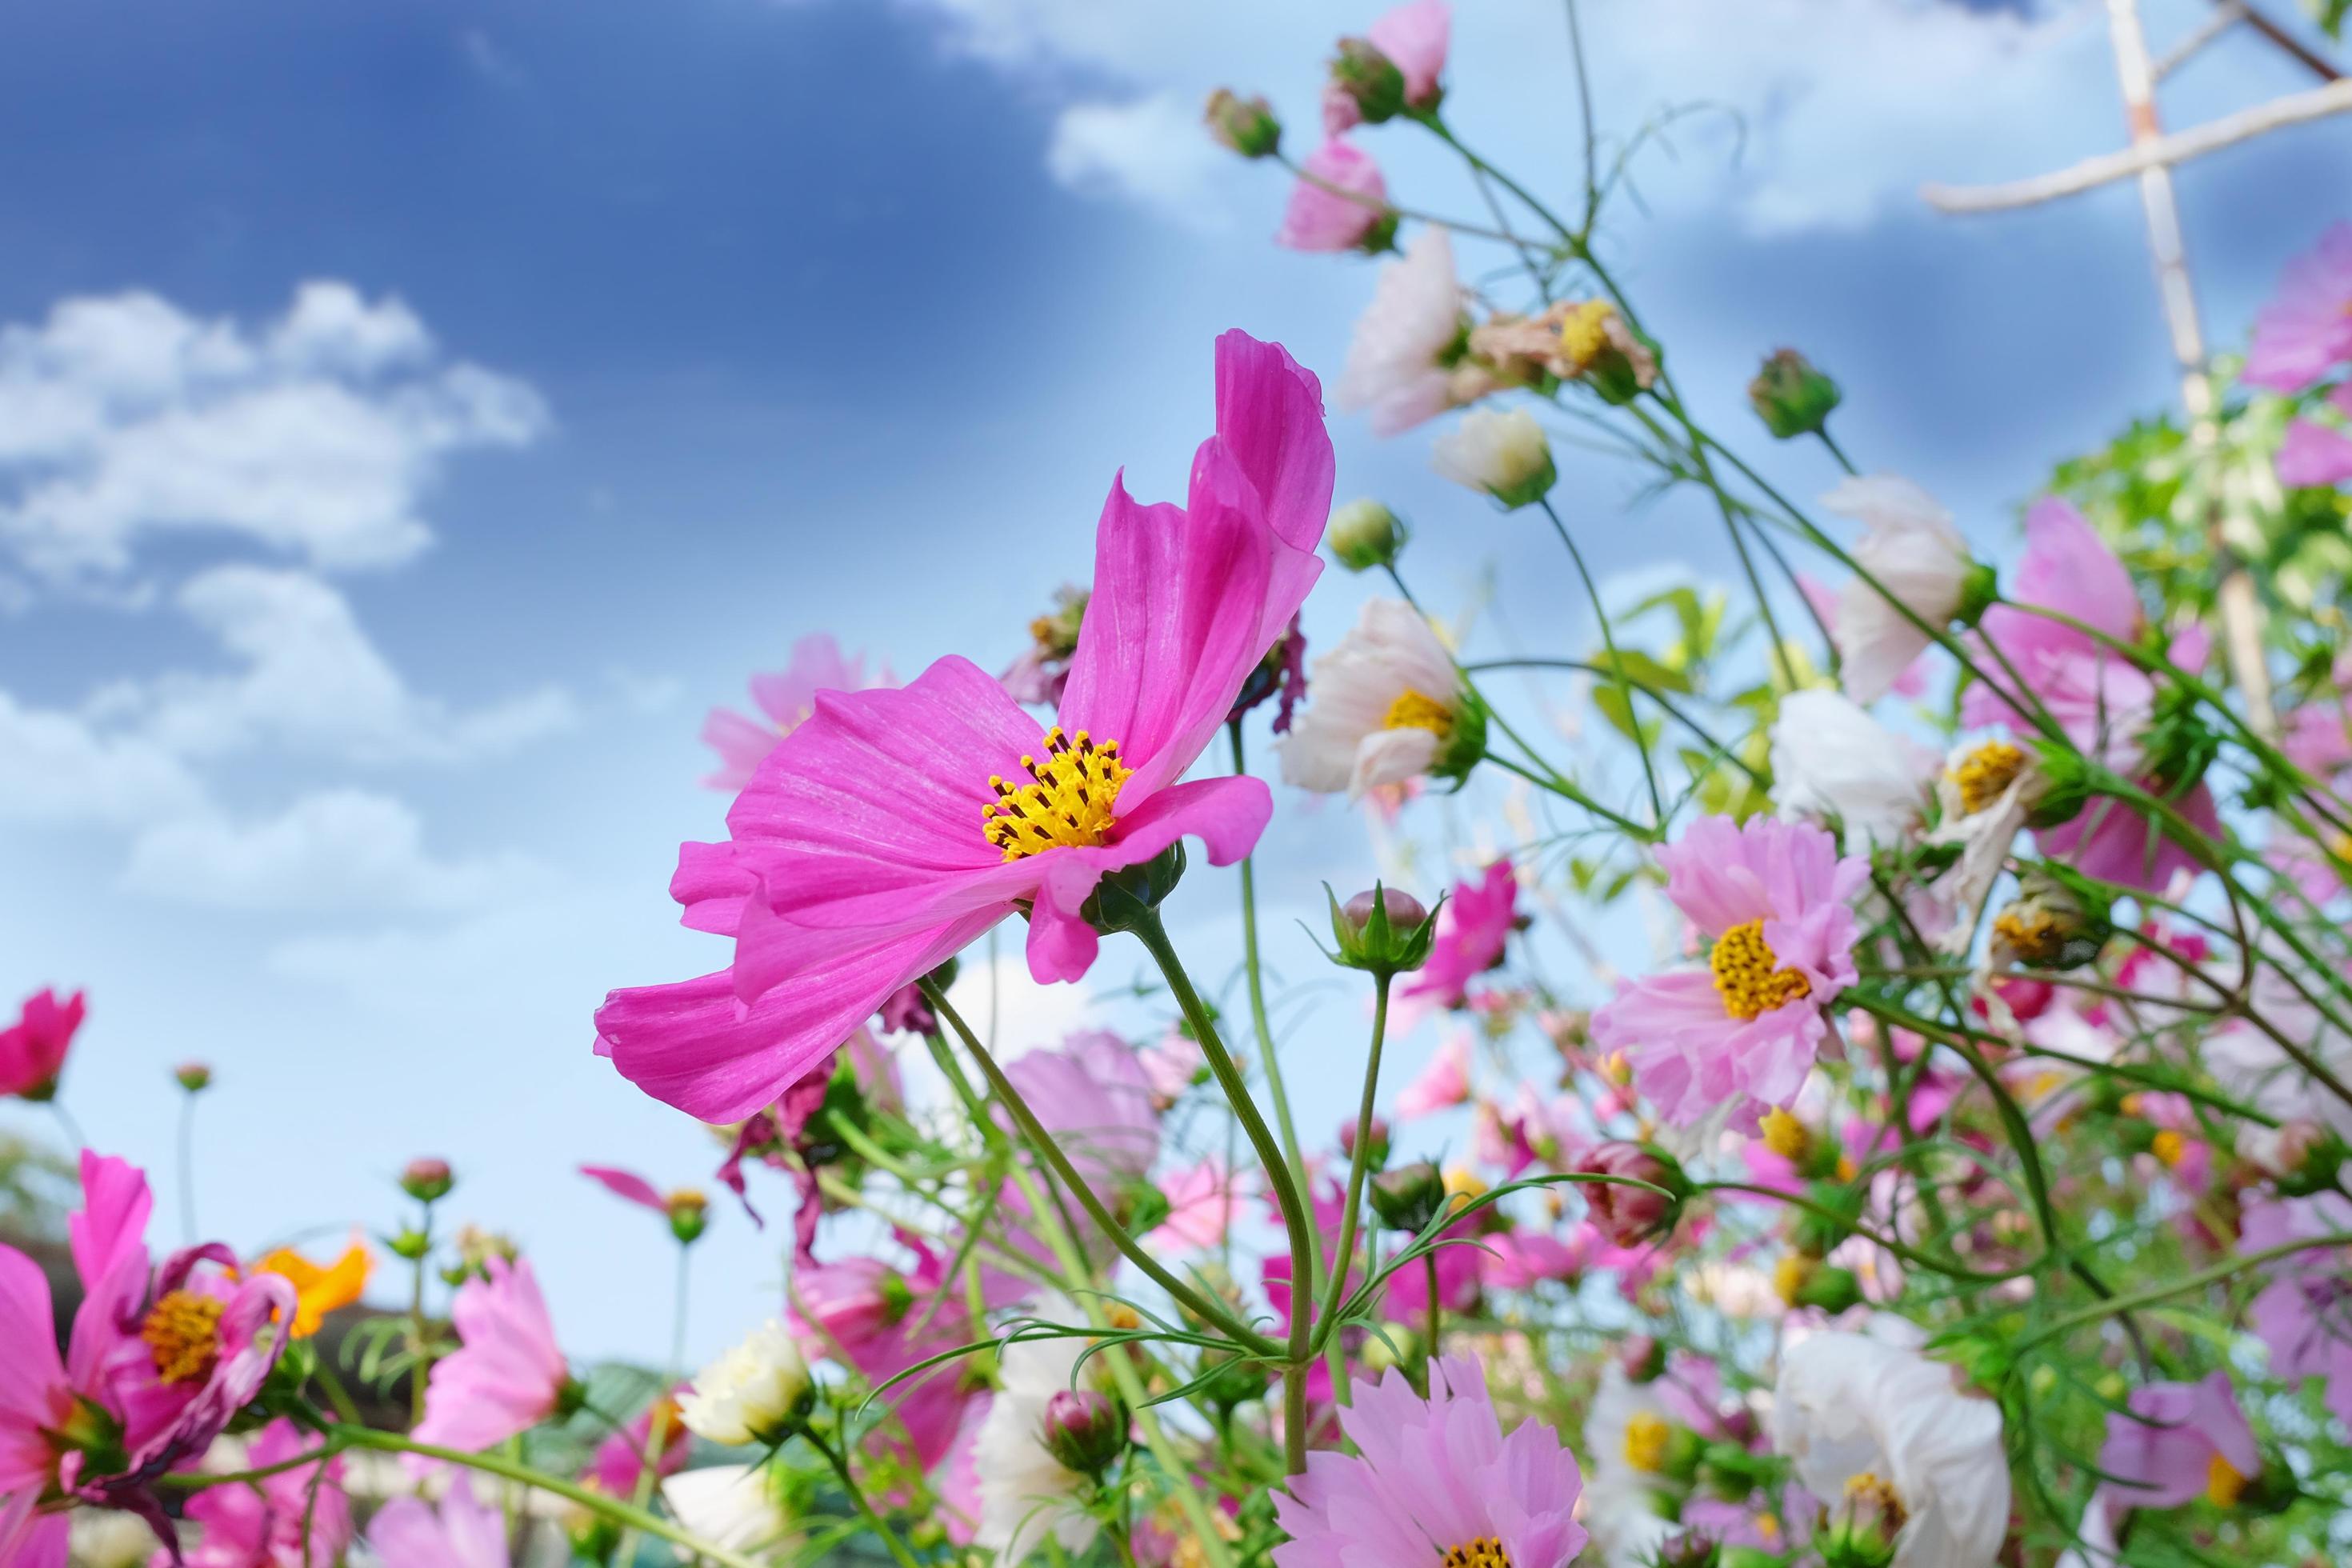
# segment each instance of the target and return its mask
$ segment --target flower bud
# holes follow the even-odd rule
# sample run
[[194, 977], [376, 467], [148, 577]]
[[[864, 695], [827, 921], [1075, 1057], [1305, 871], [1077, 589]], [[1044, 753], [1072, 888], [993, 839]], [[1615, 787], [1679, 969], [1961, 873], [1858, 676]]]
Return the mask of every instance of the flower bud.
[[693, 1390], [680, 1400], [679, 1416], [687, 1428], [709, 1441], [725, 1446], [772, 1445], [779, 1441], [803, 1419], [814, 1394], [809, 1371], [797, 1345], [781, 1324], [772, 1320], [695, 1374]]
[[1200, 1391], [1213, 1405], [1227, 1410], [1264, 1396], [1271, 1380], [1265, 1366], [1223, 1352], [1204, 1354], [1202, 1368], [1204, 1379]]
[[1431, 465], [1440, 476], [1490, 495], [1508, 510], [1517, 510], [1545, 499], [1558, 477], [1543, 428], [1524, 407], [1505, 411], [1485, 408], [1472, 410], [1433, 443]]
[[1774, 437], [1784, 440], [1822, 432], [1829, 415], [1841, 402], [1841, 393], [1835, 383], [1794, 350], [1783, 348], [1768, 357], [1748, 389], [1751, 404]]
[[675, 1237], [682, 1244], [691, 1244], [703, 1233], [708, 1222], [708, 1198], [697, 1189], [679, 1189], [669, 1194], [666, 1201], [669, 1225]]
[[[1367, 1151], [1365, 1158], [1368, 1168], [1378, 1170], [1385, 1165], [1391, 1151], [1391, 1129], [1385, 1119], [1375, 1116], [1369, 1123], [1366, 1131]], [[1351, 1158], [1355, 1155], [1358, 1139], [1356, 1123], [1349, 1121], [1341, 1123], [1339, 1132], [1339, 1142], [1342, 1152]]]
[[388, 1247], [397, 1257], [406, 1261], [415, 1262], [422, 1259], [431, 1251], [431, 1240], [427, 1234], [411, 1227], [404, 1227], [386, 1239]]
[[1908, 1517], [1894, 1485], [1867, 1471], [1852, 1476], [1814, 1543], [1826, 1568], [1888, 1568], [1895, 1561], [1897, 1539]]
[[1388, 975], [1419, 969], [1429, 955], [1434, 938], [1434, 918], [1416, 899], [1400, 889], [1387, 889], [1377, 883], [1373, 889], [1355, 895], [1343, 907], [1327, 887], [1333, 934], [1339, 950], [1334, 961], [1344, 966]]
[[212, 1081], [212, 1070], [208, 1065], [199, 1061], [188, 1061], [181, 1064], [173, 1069], [174, 1079], [184, 1090], [191, 1094], [199, 1093], [208, 1088]]
[[1360, 572], [1393, 564], [1405, 538], [1403, 527], [1389, 508], [1374, 499], [1362, 498], [1342, 505], [1331, 514], [1325, 536], [1336, 560], [1349, 572]]
[[1667, 1538], [1654, 1549], [1655, 1568], [1718, 1568], [1721, 1548], [1719, 1537], [1703, 1530], [1685, 1530]]
[[1209, 96], [1203, 118], [1214, 141], [1245, 158], [1257, 159], [1274, 155], [1280, 148], [1281, 126], [1263, 96], [1243, 100], [1228, 89], [1219, 88]]
[[1040, 1441], [1048, 1452], [1067, 1469], [1089, 1476], [1099, 1476], [1122, 1452], [1128, 1442], [1128, 1424], [1117, 1405], [1105, 1394], [1093, 1389], [1063, 1389], [1055, 1391], [1047, 1401], [1041, 1426]]
[[2113, 931], [2105, 902], [2077, 879], [2042, 868], [2029, 868], [2020, 877], [2017, 895], [1993, 917], [1989, 953], [1991, 963], [2001, 967], [2018, 963], [2043, 970], [2067, 970], [2095, 960]]
[[1361, 123], [1379, 124], [1396, 117], [1405, 107], [1406, 84], [1400, 68], [1368, 38], [1343, 37], [1330, 64], [1330, 82], [1353, 103]]
[[1418, 1234], [1444, 1209], [1449, 1201], [1445, 1183], [1437, 1167], [1426, 1161], [1418, 1161], [1381, 1173], [1369, 1185], [1370, 1205], [1381, 1223], [1391, 1229]]
[[[1580, 1184], [1594, 1225], [1618, 1247], [1632, 1247], [1670, 1232], [1690, 1185], [1675, 1157], [1653, 1145], [1613, 1140], [1596, 1147], [1577, 1168], [1583, 1173], [1614, 1179]], [[1629, 1181], [1644, 1183], [1664, 1192], [1623, 1184]]]
[[420, 1157], [410, 1162], [404, 1169], [399, 1178], [399, 1184], [404, 1192], [419, 1202], [431, 1203], [447, 1194], [454, 1187], [454, 1175], [447, 1161], [434, 1157]]
[[2344, 1140], [2331, 1129], [2306, 1117], [2287, 1121], [2277, 1131], [2271, 1163], [2275, 1171], [2274, 1184], [2280, 1194], [2291, 1197], [2307, 1196], [2334, 1188], [2347, 1153]]

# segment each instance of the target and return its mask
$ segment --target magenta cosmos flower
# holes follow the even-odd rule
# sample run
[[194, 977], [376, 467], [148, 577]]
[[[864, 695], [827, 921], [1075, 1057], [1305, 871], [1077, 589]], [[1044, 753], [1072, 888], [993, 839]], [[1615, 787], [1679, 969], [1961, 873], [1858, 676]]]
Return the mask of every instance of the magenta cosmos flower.
[[341, 1561], [353, 1536], [351, 1506], [343, 1487], [343, 1461], [340, 1457], [304, 1464], [296, 1462], [322, 1447], [321, 1440], [308, 1438], [289, 1418], [278, 1417], [262, 1429], [245, 1452], [244, 1467], [263, 1471], [288, 1465], [250, 1483], [208, 1487], [196, 1492], [184, 1505], [184, 1517], [203, 1528], [198, 1545], [185, 1555], [186, 1568], [320, 1568]]
[[1623, 1051], [1638, 1088], [1670, 1122], [1690, 1126], [1726, 1104], [1736, 1106], [1736, 1119], [1751, 1127], [1765, 1107], [1787, 1105], [1801, 1085], [1828, 1027], [1821, 1009], [1857, 976], [1852, 955], [1859, 927], [1848, 901], [1869, 875], [1864, 858], [1838, 857], [1831, 834], [1816, 826], [1759, 817], [1738, 826], [1726, 816], [1697, 819], [1657, 857], [1668, 875], [1666, 895], [1713, 944], [1706, 968], [1675, 971], [1627, 982], [1592, 1018], [1593, 1039], [1604, 1049]]
[[[2143, 607], [2126, 570], [2073, 505], [2055, 499], [2036, 503], [2026, 518], [2027, 546], [2009, 596], [2016, 603], [1998, 605], [1985, 612], [1978, 637], [1997, 647], [2076, 746], [2120, 775], [2140, 779], [2145, 763], [2141, 741], [2153, 716], [2157, 685], [2149, 676], [2089, 634], [2020, 605], [2054, 610], [2119, 642], [2136, 643], [2147, 630]], [[2095, 878], [2135, 888], [2161, 889], [2176, 872], [2195, 867], [2195, 858], [2141, 814], [2103, 798], [2069, 822], [2037, 831], [2042, 849]], [[2031, 723], [2000, 691], [1979, 680], [1962, 695], [1960, 717], [1967, 727], [2000, 726], [2029, 733]], [[2176, 805], [2185, 818], [2208, 835], [2219, 835], [2218, 816], [2210, 792], [2200, 783], [2180, 794]], [[2172, 657], [2203, 641], [2192, 635], [2180, 637]], [[2150, 794], [2165, 795], [2162, 784], [2141, 778]]]
[[1267, 785], [1252, 776], [1179, 781], [1223, 723], [1243, 685], [1291, 619], [1320, 570], [1315, 552], [1329, 507], [1334, 466], [1317, 381], [1279, 347], [1230, 331], [1216, 344], [1216, 433], [1197, 449], [1187, 505], [1138, 503], [1115, 481], [1097, 531], [1095, 583], [1055, 726], [1045, 731], [987, 674], [962, 658], [941, 658], [904, 689], [820, 694], [814, 715], [775, 748], [730, 812], [727, 844], [684, 846], [672, 888], [689, 926], [736, 937], [733, 966], [690, 983], [614, 992], [598, 1015], [599, 1050], [646, 1092], [708, 1121], [736, 1121], [759, 1110], [898, 991], [1017, 910], [1029, 914], [1028, 966], [1040, 982], [1076, 980], [1092, 964], [1098, 938], [1080, 911], [1102, 875], [1149, 861], [1187, 836], [1202, 839], [1213, 864], [1230, 864], [1250, 852], [1272, 812]]
[[1457, 882], [1441, 915], [1430, 954], [1423, 968], [1402, 989], [1403, 996], [1427, 996], [1449, 1007], [1463, 1005], [1469, 983], [1501, 963], [1508, 938], [1517, 924], [1515, 868], [1507, 858], [1490, 864], [1477, 880]]
[[53, 990], [46, 988], [26, 998], [16, 1024], [0, 1032], [0, 1097], [15, 1095], [31, 1100], [46, 1100], [55, 1093], [57, 1083], [73, 1039], [86, 1015], [84, 994], [77, 991], [69, 1000], [60, 1003]]
[[1302, 166], [1302, 177], [1295, 182], [1276, 241], [1286, 247], [1310, 252], [1333, 252], [1352, 249], [1363, 242], [1384, 218], [1386, 184], [1373, 158], [1343, 140], [1333, 139], [1309, 155]]
[[560, 1413], [572, 1386], [541, 1291], [529, 1262], [492, 1257], [484, 1264], [488, 1277], [470, 1279], [457, 1293], [450, 1313], [461, 1347], [434, 1364], [428, 1383], [425, 1415], [412, 1434], [417, 1442], [475, 1452], [502, 1442]]
[[1341, 1426], [1360, 1454], [1311, 1453], [1306, 1472], [1274, 1498], [1278, 1523], [1294, 1538], [1272, 1552], [1280, 1568], [1565, 1568], [1588, 1538], [1573, 1513], [1582, 1488], [1579, 1466], [1550, 1426], [1529, 1419], [1505, 1436], [1476, 1360], [1449, 1355], [1433, 1364], [1431, 1399], [1416, 1395], [1402, 1372], [1391, 1368], [1378, 1384], [1358, 1380], [1352, 1405], [1339, 1413]]
[[2325, 233], [2315, 249], [2288, 264], [2277, 293], [2259, 314], [2242, 379], [2248, 384], [2284, 394], [2298, 393], [2322, 378], [2336, 365], [2352, 360], [2352, 224], [2337, 223]]
[[[748, 685], [764, 722], [727, 709], [712, 708], [706, 720], [701, 738], [719, 753], [720, 766], [703, 781], [706, 786], [733, 793], [742, 789], [774, 746], [814, 712], [817, 693], [829, 690], [850, 691], [866, 688], [863, 657], [845, 658], [831, 636], [817, 633], [795, 642], [788, 668], [781, 673], [754, 674]], [[886, 673], [871, 684], [887, 686], [892, 683]]]
[[21, 1252], [0, 1245], [0, 1343], [9, 1353], [0, 1364], [0, 1561], [65, 1561], [64, 1515], [34, 1515], [31, 1506], [46, 1497], [127, 1510], [147, 1520], [168, 1547], [177, 1539], [151, 1488], [162, 1475], [198, 1458], [260, 1390], [286, 1342], [272, 1320], [290, 1321], [297, 1303], [292, 1284], [274, 1273], [236, 1281], [233, 1253], [218, 1244], [183, 1249], [153, 1268], [142, 1237], [152, 1202], [143, 1173], [123, 1161], [82, 1152], [83, 1206], [68, 1217], [69, 1248], [84, 1293], [63, 1359], [56, 1348], [50, 1292], [41, 1268]]

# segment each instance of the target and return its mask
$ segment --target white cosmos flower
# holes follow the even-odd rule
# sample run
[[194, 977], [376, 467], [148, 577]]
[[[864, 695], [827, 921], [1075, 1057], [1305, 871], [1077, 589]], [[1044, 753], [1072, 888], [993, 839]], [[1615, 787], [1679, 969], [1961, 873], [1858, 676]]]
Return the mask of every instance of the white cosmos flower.
[[1488, 494], [1510, 510], [1531, 504], [1546, 496], [1558, 477], [1543, 428], [1525, 407], [1514, 407], [1505, 412], [1485, 407], [1472, 411], [1433, 444], [1432, 467], [1440, 476]]
[[1769, 1422], [1774, 1447], [1792, 1460], [1799, 1482], [1832, 1509], [1853, 1484], [1890, 1489], [1904, 1522], [1895, 1537], [1895, 1568], [1992, 1568], [2007, 1532], [2011, 1491], [1999, 1406], [1990, 1400], [1960, 1392], [1952, 1368], [1920, 1353], [1921, 1331], [1905, 1321], [1880, 1313], [1870, 1320], [1865, 1331], [1822, 1331], [1810, 1335], [1784, 1353]]
[[1920, 826], [1940, 762], [1935, 751], [1885, 727], [1853, 700], [1832, 690], [1815, 689], [1795, 692], [1783, 700], [1770, 736], [1770, 762], [1778, 812], [1783, 818], [1839, 818], [1844, 823], [1850, 848], [1871, 843], [1891, 847]]
[[1322, 794], [1347, 791], [1352, 799], [1376, 786], [1404, 782], [1430, 772], [1453, 733], [1459, 698], [1454, 661], [1422, 614], [1400, 599], [1374, 598], [1361, 607], [1356, 623], [1336, 647], [1311, 661], [1307, 704], [1278, 743], [1285, 781]]
[[[761, 1553], [777, 1546], [790, 1533], [790, 1521], [777, 1501], [772, 1479], [760, 1465], [725, 1465], [682, 1470], [661, 1483], [663, 1499], [684, 1530], [712, 1544], [745, 1554]], [[680, 1557], [689, 1556], [681, 1547]]]
[[[1061, 1464], [1044, 1446], [1042, 1436], [1046, 1405], [1054, 1394], [1072, 1386], [1074, 1369], [1088, 1341], [1079, 1335], [1020, 1341], [1006, 1347], [1000, 1360], [1000, 1387], [973, 1438], [972, 1459], [980, 1511], [975, 1543], [998, 1552], [997, 1563], [1011, 1568], [1042, 1548], [1048, 1538], [1075, 1556], [1095, 1539], [1098, 1523], [1076, 1504], [1087, 1478]], [[1076, 1321], [1077, 1309], [1062, 1300], [1058, 1316], [1050, 1304], [1038, 1309], [1045, 1317]]]
[[1826, 509], [1862, 522], [1865, 531], [1852, 553], [1877, 586], [1859, 575], [1846, 584], [1836, 602], [1834, 626], [1845, 689], [1856, 701], [1867, 704], [1883, 696], [1932, 640], [1884, 595], [1890, 595], [1930, 626], [1946, 626], [1962, 608], [1974, 563], [1948, 512], [1911, 481], [1890, 474], [1846, 479], [1822, 499]]
[[1959, 856], [1934, 884], [1935, 901], [1949, 922], [1937, 942], [1946, 952], [1964, 952], [1973, 939], [1979, 913], [2002, 871], [2018, 832], [2023, 828], [2047, 782], [2031, 752], [2009, 740], [1995, 738], [1955, 746], [1935, 784], [1942, 816], [1932, 841], [1959, 845]]
[[1422, 423], [1452, 406], [1451, 373], [1440, 361], [1461, 333], [1461, 299], [1448, 229], [1433, 224], [1420, 230], [1399, 259], [1386, 263], [1380, 270], [1372, 300], [1355, 325], [1346, 363], [1336, 389], [1337, 405], [1346, 410], [1370, 409], [1373, 433], [1390, 437]]
[[1650, 1423], [1667, 1423], [1672, 1417], [1651, 1386], [1634, 1384], [1613, 1361], [1604, 1364], [1585, 1425], [1586, 1450], [1592, 1458], [1585, 1486], [1585, 1519], [1609, 1568], [1632, 1568], [1649, 1560], [1655, 1548], [1679, 1531], [1679, 1525], [1659, 1511], [1661, 1478], [1636, 1459], [1645, 1452], [1645, 1440], [1636, 1436], [1637, 1429]]
[[693, 1390], [680, 1401], [680, 1419], [691, 1432], [721, 1446], [740, 1446], [775, 1440], [798, 1409], [811, 1386], [809, 1371], [797, 1344], [779, 1322], [772, 1320], [695, 1374]]

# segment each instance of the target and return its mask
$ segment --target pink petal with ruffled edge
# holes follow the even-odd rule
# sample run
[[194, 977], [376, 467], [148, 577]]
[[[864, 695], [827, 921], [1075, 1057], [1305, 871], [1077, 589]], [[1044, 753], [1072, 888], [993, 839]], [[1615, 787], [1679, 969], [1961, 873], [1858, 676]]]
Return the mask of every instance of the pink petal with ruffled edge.
[[659, 1214], [667, 1215], [668, 1206], [662, 1194], [645, 1178], [616, 1167], [583, 1164], [579, 1167], [580, 1173], [596, 1182], [620, 1198]]
[[0, 1343], [9, 1347], [9, 1354], [0, 1360], [0, 1494], [26, 1491], [37, 1495], [46, 1484], [53, 1460], [43, 1429], [59, 1427], [72, 1413], [72, 1393], [55, 1343], [52, 1300], [45, 1274], [32, 1259], [14, 1248], [0, 1245]]

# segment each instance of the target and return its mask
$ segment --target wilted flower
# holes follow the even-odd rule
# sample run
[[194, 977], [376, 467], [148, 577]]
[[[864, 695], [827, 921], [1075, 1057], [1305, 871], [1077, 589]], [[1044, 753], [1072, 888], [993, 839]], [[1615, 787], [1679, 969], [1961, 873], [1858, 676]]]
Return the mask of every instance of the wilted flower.
[[1277, 746], [1286, 782], [1320, 793], [1348, 792], [1351, 800], [1376, 787], [1429, 774], [1459, 777], [1484, 750], [1484, 717], [1461, 688], [1453, 659], [1420, 612], [1401, 599], [1375, 598], [1364, 603], [1354, 625], [1336, 647], [1316, 658], [1311, 667], [1310, 700]]
[[780, 1442], [804, 1410], [813, 1389], [809, 1371], [794, 1340], [780, 1322], [771, 1320], [695, 1374], [692, 1391], [680, 1401], [680, 1417], [689, 1430], [721, 1447]]
[[1508, 410], [1475, 409], [1436, 440], [1432, 451], [1432, 466], [1441, 477], [1489, 495], [1511, 510], [1542, 500], [1556, 481], [1557, 474], [1544, 430], [1527, 409], [1515, 407]]
[[1089, 596], [1087, 591], [1066, 584], [1054, 593], [1054, 608], [1029, 623], [1030, 647], [998, 677], [1009, 696], [1024, 704], [1058, 705], [1066, 684], [1070, 662], [1075, 654]]

